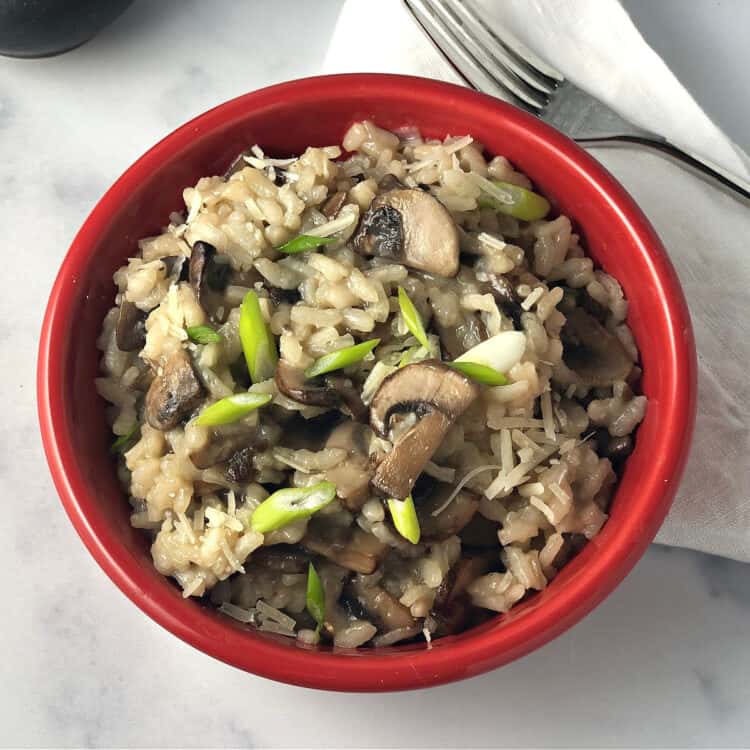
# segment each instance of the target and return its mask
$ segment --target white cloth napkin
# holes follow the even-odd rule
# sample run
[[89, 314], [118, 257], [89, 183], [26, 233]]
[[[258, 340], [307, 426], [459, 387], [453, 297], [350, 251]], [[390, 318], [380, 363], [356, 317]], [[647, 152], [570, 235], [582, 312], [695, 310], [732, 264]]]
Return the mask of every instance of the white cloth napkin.
[[[651, 220], [667, 248], [680, 276], [691, 310], [699, 356], [699, 410], [693, 446], [686, 473], [672, 509], [656, 540], [750, 562], [750, 375], [750, 208], [654, 154], [636, 149], [593, 149], [594, 155], [624, 184]], [[584, 89], [598, 96], [631, 120], [709, 158], [745, 177], [750, 176], [750, 161], [711, 121], [654, 51], [649, 47], [617, 0], [483, 0], [487, 21], [497, 22]], [[460, 83], [454, 72], [416, 26], [399, 0], [348, 0], [342, 8], [323, 66], [325, 72], [388, 72], [420, 75]]]

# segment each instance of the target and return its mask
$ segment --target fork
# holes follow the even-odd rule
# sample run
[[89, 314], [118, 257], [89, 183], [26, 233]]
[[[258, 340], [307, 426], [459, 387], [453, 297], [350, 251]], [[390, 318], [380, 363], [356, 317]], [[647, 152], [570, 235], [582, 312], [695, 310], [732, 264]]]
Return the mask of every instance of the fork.
[[584, 145], [596, 146], [634, 144], [654, 149], [665, 154], [746, 199], [750, 199], [750, 183], [707, 159], [670, 143], [666, 138], [635, 126], [598, 99], [566, 80], [562, 74], [505, 31], [500, 36], [484, 22], [471, 0], [404, 0], [407, 9], [441, 54], [465, 83], [476, 90], [499, 97], [534, 115]]

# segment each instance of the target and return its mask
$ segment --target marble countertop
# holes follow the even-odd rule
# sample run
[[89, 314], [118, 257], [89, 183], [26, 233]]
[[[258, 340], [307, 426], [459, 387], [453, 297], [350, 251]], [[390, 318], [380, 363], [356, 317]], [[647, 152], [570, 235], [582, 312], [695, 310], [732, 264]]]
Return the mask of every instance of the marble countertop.
[[653, 547], [618, 590], [588, 618], [548, 646], [503, 669], [459, 684], [405, 694], [365, 696], [329, 694], [272, 683], [223, 665], [186, 645], [145, 617], [112, 585], [81, 544], [63, 512], [47, 472], [38, 435], [34, 394], [35, 356], [44, 301], [71, 238], [102, 192], [135, 158], [174, 127], [215, 104], [261, 85], [317, 73], [340, 2], [323, 0], [314, 3], [175, 0], [139, 1], [113, 26], [89, 44], [62, 57], [38, 61], [0, 60], [0, 203], [5, 224], [6, 270], [0, 279], [5, 363], [0, 373], [6, 449], [0, 457], [0, 494], [9, 509], [0, 528], [0, 587], [6, 599], [0, 632], [0, 746], [240, 747], [651, 746], [737, 746], [750, 744], [750, 567], [686, 551]]

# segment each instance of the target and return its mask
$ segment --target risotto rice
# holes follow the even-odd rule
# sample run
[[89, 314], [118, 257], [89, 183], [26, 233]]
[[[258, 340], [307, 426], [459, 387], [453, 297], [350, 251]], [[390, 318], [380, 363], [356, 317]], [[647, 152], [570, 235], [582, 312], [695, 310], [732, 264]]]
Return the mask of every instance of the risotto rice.
[[567, 216], [556, 214], [502, 155], [490, 158], [470, 135], [427, 141], [412, 127], [393, 134], [366, 120], [350, 127], [340, 146], [310, 147], [298, 158], [269, 158], [257, 145], [242, 154], [224, 176], [205, 177], [184, 191], [185, 212], [173, 214], [162, 234], [141, 240], [137, 254], [115, 273], [116, 303], [105, 318], [98, 345], [103, 353], [97, 391], [108, 401], [120, 477], [132, 505], [131, 524], [151, 537], [154, 566], [179, 584], [185, 597], [202, 597], [231, 619], [308, 644], [322, 642], [344, 648], [387, 645], [459, 632], [543, 589], [606, 521], [609, 501], [645, 410], [636, 345], [626, 322], [627, 302], [617, 281], [592, 264]]

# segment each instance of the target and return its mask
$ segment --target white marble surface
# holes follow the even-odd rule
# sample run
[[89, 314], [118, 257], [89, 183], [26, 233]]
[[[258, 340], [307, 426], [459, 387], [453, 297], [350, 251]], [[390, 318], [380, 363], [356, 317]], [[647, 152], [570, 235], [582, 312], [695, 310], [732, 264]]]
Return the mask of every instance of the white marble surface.
[[104, 189], [145, 149], [180, 123], [216, 103], [265, 84], [317, 73], [338, 4], [335, 0], [238, 3], [228, 0], [141, 0], [109, 30], [89, 44], [63, 57], [29, 62], [0, 59], [0, 208], [5, 221], [5, 271], [0, 277], [0, 339], [6, 359], [0, 373], [5, 436], [0, 462], [0, 493], [8, 510], [0, 527], [0, 586], [5, 602], [0, 635], [0, 746], [250, 747], [641, 746], [741, 746], [750, 744], [750, 574], [748, 566], [684, 551], [653, 547], [620, 588], [586, 620], [547, 647], [504, 669], [457, 685], [400, 695], [346, 696], [293, 688], [246, 675], [195, 651], [146, 618], [116, 590], [85, 550], [64, 515], [46, 470], [37, 430], [33, 385], [38, 331], [48, 290], [70, 239]]

